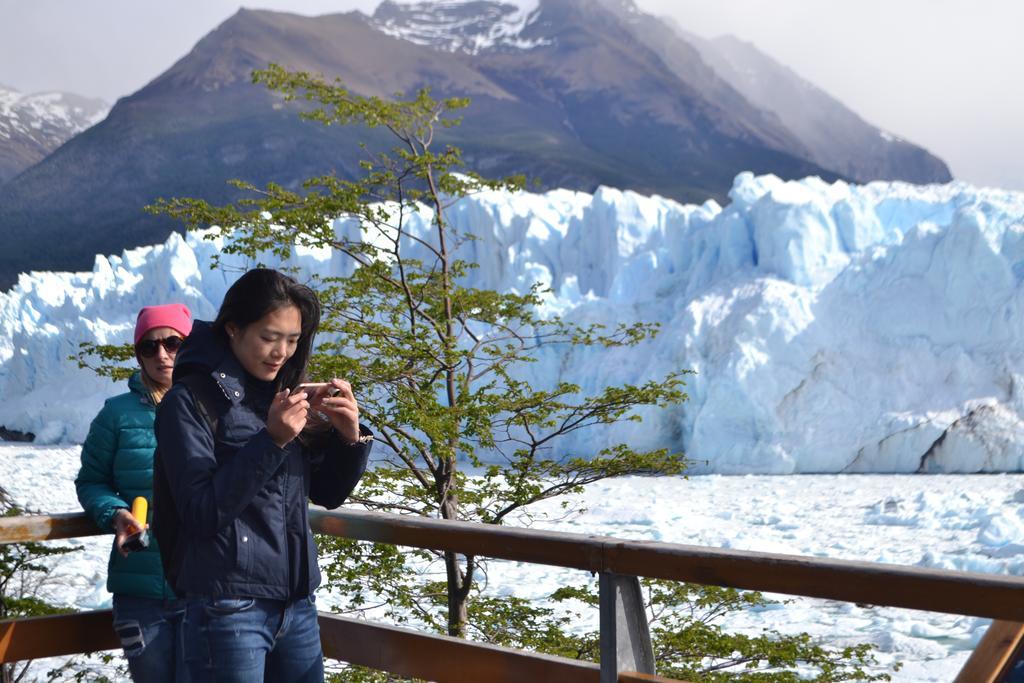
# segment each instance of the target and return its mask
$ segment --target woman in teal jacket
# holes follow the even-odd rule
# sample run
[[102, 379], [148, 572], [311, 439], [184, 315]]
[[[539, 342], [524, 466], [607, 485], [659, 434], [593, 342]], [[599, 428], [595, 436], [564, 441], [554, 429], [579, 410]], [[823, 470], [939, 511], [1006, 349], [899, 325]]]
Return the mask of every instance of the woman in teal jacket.
[[80, 503], [100, 528], [116, 534], [109, 558], [107, 588], [113, 595], [114, 628], [120, 639], [133, 680], [140, 683], [187, 681], [180, 636], [185, 607], [164, 580], [159, 551], [151, 534], [149, 548], [130, 553], [122, 547], [128, 536], [142, 530], [147, 520], [135, 520], [128, 508], [137, 496], [152, 500], [153, 455], [156, 444], [153, 428], [156, 406], [170, 387], [174, 360], [183, 340], [191, 330], [191, 314], [183, 304], [143, 307], [138, 316], [135, 331], [135, 350], [140, 369], [129, 378], [129, 391], [108, 400], [92, 423], [81, 453], [81, 468], [75, 483]]

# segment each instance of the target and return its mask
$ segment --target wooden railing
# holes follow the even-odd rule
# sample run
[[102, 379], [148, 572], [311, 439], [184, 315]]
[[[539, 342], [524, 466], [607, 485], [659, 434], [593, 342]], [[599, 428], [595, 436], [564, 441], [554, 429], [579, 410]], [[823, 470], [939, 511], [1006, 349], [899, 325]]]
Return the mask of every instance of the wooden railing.
[[[602, 632], [614, 629], [614, 593], [610, 577], [641, 576], [853, 602], [993, 618], [994, 622], [956, 681], [1000, 682], [1019, 655], [1024, 639], [1024, 578], [649, 542], [347, 510], [332, 512], [310, 508], [311, 525], [316, 532], [349, 538], [599, 572], [602, 579]], [[666, 681], [648, 672], [623, 671], [614, 654], [616, 642], [602, 637], [602, 665], [541, 655], [322, 613], [320, 619], [325, 656], [402, 675], [441, 681], [487, 681], [556, 680], [561, 683], [607, 681]], [[117, 645], [109, 626], [109, 610], [61, 616], [0, 622], [0, 662], [113, 648]], [[81, 537], [100, 533], [83, 514], [0, 518], [0, 543]]]

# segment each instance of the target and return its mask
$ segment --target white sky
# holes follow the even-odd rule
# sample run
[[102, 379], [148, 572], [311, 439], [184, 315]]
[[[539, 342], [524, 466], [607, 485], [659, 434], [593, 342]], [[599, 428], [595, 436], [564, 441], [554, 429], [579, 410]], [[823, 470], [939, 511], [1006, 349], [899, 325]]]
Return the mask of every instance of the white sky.
[[[636, 0], [649, 13], [670, 15], [691, 32], [710, 37], [727, 32], [749, 41], [839, 99], [871, 123], [925, 147], [946, 160], [955, 177], [978, 184], [1024, 190], [1024, 41], [1024, 2], [1016, 0]], [[241, 5], [231, 0], [0, 0], [0, 83], [28, 92], [55, 89], [114, 100], [137, 90], [180, 58], [201, 38]], [[312, 15], [355, 9], [371, 12], [377, 0], [255, 0], [246, 6], [292, 11]]]

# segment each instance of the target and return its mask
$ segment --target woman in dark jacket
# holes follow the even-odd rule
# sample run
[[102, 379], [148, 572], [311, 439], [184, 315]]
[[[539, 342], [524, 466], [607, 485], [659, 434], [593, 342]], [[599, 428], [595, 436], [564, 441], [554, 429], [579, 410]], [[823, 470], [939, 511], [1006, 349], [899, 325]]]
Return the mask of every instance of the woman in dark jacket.
[[140, 683], [171, 683], [185, 680], [184, 665], [180, 660], [181, 642], [180, 629], [185, 608], [165, 581], [158, 548], [154, 542], [146, 549], [129, 554], [123, 546], [128, 536], [140, 531], [147, 520], [136, 520], [128, 510], [135, 497], [151, 498], [153, 479], [153, 459], [156, 442], [153, 430], [156, 407], [170, 388], [175, 355], [192, 326], [189, 309], [181, 303], [145, 307], [138, 313], [134, 336], [136, 355], [141, 369], [130, 377], [127, 392], [108, 400], [92, 423], [81, 453], [81, 468], [75, 482], [80, 503], [101, 529], [114, 531], [115, 535], [108, 566], [107, 588], [113, 595], [114, 628], [120, 638], [133, 680]]
[[[358, 423], [358, 406], [348, 383], [337, 378], [315, 389], [295, 390], [304, 377], [320, 315], [319, 301], [310, 289], [271, 269], [247, 271], [228, 291], [214, 323], [197, 321], [175, 364], [174, 385], [162, 403], [156, 425], [160, 456], [179, 523], [180, 564], [175, 589], [187, 598], [185, 656], [193, 681], [323, 681], [323, 669], [314, 593], [320, 581], [316, 547], [308, 521], [308, 501], [330, 508], [340, 505], [355, 486], [365, 469], [373, 435]], [[178, 381], [189, 374], [209, 382], [218, 403], [212, 425], [187, 382]]]

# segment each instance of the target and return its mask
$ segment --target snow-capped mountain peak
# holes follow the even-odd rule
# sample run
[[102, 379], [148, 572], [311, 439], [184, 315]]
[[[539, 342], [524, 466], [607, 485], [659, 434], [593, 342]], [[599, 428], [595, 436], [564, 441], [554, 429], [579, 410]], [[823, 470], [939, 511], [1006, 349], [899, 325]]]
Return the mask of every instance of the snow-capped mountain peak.
[[496, 47], [528, 49], [544, 44], [549, 41], [526, 39], [520, 34], [538, 16], [539, 0], [445, 0], [438, 2], [400, 2], [384, 0], [374, 13], [371, 20], [378, 29], [391, 36], [444, 51], [474, 54]]
[[74, 135], [102, 120], [110, 109], [109, 105], [101, 100], [88, 98], [73, 94], [58, 92], [45, 92], [26, 94], [0, 84], [0, 183], [43, 158]]
[[42, 142], [52, 138], [67, 139], [67, 132], [74, 134], [93, 125], [103, 119], [110, 107], [104, 101], [61, 92], [44, 92], [27, 94], [0, 86], [0, 138], [9, 139], [17, 134], [30, 136]]

